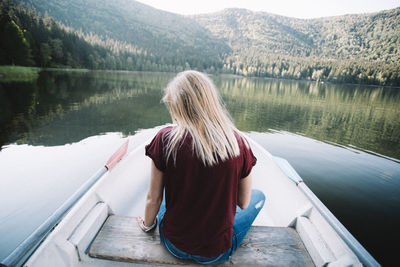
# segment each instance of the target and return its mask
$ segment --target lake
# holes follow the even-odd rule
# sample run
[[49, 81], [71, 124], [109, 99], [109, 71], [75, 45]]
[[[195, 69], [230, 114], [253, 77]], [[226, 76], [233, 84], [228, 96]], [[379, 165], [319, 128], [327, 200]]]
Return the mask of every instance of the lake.
[[[351, 85], [320, 84], [315, 82], [223, 76], [212, 77], [237, 127], [248, 134], [274, 155], [286, 158], [303, 178], [305, 182], [322, 201], [373, 256], [384, 266], [397, 261], [397, 242], [400, 237], [397, 228], [400, 222], [400, 89]], [[134, 136], [136, 132], [171, 122], [167, 109], [160, 101], [165, 86], [175, 74], [168, 73], [64, 71], [41, 72], [38, 80], [7, 83], [0, 83], [0, 147], [0, 166], [2, 173], [0, 180], [0, 258], [4, 258], [58, 207], [91, 175], [101, 167], [126, 136]]]

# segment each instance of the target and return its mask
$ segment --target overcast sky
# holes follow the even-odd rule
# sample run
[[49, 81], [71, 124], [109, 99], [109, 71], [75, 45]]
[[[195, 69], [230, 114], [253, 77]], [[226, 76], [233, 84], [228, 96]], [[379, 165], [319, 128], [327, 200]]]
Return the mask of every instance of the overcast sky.
[[312, 18], [360, 13], [368, 13], [398, 7], [400, 6], [400, 0], [195, 0], [136, 0], [159, 9], [181, 14], [195, 14], [215, 12], [227, 8], [237, 7], [249, 9], [255, 11], [262, 11], [291, 17], [304, 18]]

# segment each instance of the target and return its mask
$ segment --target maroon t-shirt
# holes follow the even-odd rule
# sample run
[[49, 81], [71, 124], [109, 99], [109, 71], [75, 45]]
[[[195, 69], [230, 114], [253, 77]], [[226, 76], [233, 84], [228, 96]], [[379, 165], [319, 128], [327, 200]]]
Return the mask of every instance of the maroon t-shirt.
[[150, 144], [146, 146], [146, 155], [152, 159], [159, 170], [163, 172], [163, 182], [165, 187], [166, 209], [163, 219], [163, 235], [179, 249], [189, 254], [207, 257], [214, 257], [228, 250], [231, 246], [235, 212], [236, 212], [239, 179], [247, 177], [250, 173], [257, 160], [250, 148], [245, 145], [241, 137], [235, 133], [240, 149], [240, 156], [223, 161], [212, 167], [207, 167], [197, 157], [192, 148], [192, 137], [187, 134], [178, 150], [175, 165], [172, 157], [166, 162], [166, 135], [173, 127], [166, 127], [159, 131]]

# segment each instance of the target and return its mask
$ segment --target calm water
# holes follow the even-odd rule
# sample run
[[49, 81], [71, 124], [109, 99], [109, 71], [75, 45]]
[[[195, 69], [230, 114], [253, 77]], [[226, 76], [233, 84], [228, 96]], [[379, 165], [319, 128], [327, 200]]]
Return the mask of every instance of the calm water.
[[[273, 154], [287, 159], [294, 167], [313, 191], [378, 261], [385, 265], [397, 261], [395, 245], [400, 237], [397, 230], [400, 220], [400, 89], [380, 88], [359, 86], [322, 84], [307, 82], [217, 76], [213, 78], [238, 128], [249, 133], [256, 140]], [[146, 73], [84, 72], [43, 72], [37, 81], [0, 84], [0, 167], [2, 171], [0, 185], [0, 259], [5, 257], [91, 175], [103, 164], [114, 149], [120, 144], [123, 137], [134, 135], [137, 130], [150, 128], [170, 122], [169, 113], [160, 101], [162, 90], [175, 74]]]

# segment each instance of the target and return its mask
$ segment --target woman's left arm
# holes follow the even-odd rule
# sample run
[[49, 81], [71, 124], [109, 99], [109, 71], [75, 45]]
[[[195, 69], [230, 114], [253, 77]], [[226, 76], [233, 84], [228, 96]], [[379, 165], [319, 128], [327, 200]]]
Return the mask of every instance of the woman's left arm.
[[149, 227], [153, 225], [156, 221], [156, 217], [160, 207], [162, 201], [163, 195], [163, 174], [160, 170], [159, 171], [152, 160], [151, 169], [151, 173], [150, 186], [147, 195], [146, 200], [145, 213], [144, 217], [138, 217], [138, 223], [142, 230], [146, 231], [142, 224], [143, 221], [144, 227]]

